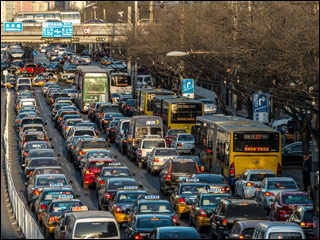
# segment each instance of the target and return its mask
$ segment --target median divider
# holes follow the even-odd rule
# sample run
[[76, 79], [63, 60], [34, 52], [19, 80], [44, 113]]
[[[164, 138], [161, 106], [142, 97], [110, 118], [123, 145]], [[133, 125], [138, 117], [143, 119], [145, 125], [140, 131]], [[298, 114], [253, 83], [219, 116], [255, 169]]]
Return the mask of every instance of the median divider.
[[[10, 122], [14, 122], [13, 116], [10, 116], [9, 108], [10, 104], [14, 104], [14, 102], [11, 103], [11, 99], [10, 98], [12, 93], [7, 89], [6, 92], [6, 98], [7, 96], [5, 110], [6, 111], [4, 135], [3, 139], [4, 147], [5, 172], [7, 180], [7, 190], [12, 210], [12, 213], [15, 219], [15, 222], [23, 234], [26, 239], [45, 239], [41, 232], [36, 222], [27, 208], [25, 204], [19, 196], [15, 188], [11, 173], [12, 172], [11, 167], [12, 163], [12, 159], [10, 157], [10, 146], [9, 135], [10, 133], [12, 138], [15, 134], [9, 126]], [[12, 164], [18, 164], [16, 162]], [[17, 159], [14, 160], [17, 161]]]

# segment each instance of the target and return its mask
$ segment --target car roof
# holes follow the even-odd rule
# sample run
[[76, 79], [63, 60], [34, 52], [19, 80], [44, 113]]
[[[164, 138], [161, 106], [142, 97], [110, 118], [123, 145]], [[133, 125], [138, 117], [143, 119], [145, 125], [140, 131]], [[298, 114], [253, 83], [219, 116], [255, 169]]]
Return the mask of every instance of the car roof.
[[193, 159], [188, 158], [184, 159], [182, 158], [178, 158], [180, 159], [171, 159], [173, 163], [178, 163], [182, 161], [195, 162], [195, 160]]
[[182, 231], [188, 230], [192, 231], [196, 231], [197, 230], [193, 227], [179, 226], [169, 226], [167, 227], [157, 227], [158, 231], [158, 232], [165, 231], [181, 230]]
[[34, 171], [44, 169], [49, 169], [47, 168], [54, 169], [58, 169], [62, 170], [61, 166], [43, 166], [39, 167], [36, 167]]
[[75, 216], [74, 217], [78, 219], [95, 218], [102, 218], [100, 217], [110, 218], [114, 219], [114, 217], [110, 212], [104, 211], [94, 211], [90, 210], [92, 211], [75, 212], [74, 212], [71, 214]]
[[261, 169], [263, 170], [246, 170], [249, 174], [256, 173], [271, 173], [275, 174], [274, 171], [270, 170], [265, 170]]
[[155, 213], [157, 214], [140, 214], [136, 215], [136, 218], [139, 219], [144, 218], [142, 219], [155, 218], [166, 218], [171, 219], [173, 218], [169, 215], [159, 214]]
[[114, 160], [111, 158], [105, 158], [107, 157], [103, 158], [91, 158], [87, 160], [90, 162], [96, 162], [107, 161], [105, 162], [110, 161]]
[[108, 182], [119, 181], [126, 181], [137, 182], [135, 179], [131, 178], [112, 178], [108, 180]]
[[54, 150], [49, 148], [50, 149], [32, 149], [29, 151], [29, 155], [32, 151], [34, 152], [39, 151], [43, 151], [50, 152], [54, 153]]
[[25, 143], [29, 145], [30, 143], [30, 145], [33, 144], [40, 144], [41, 142], [41, 144], [45, 143], [45, 144], [49, 145], [49, 143], [45, 141], [32, 141]]
[[290, 177], [268, 177], [264, 179], [267, 179], [265, 180], [272, 181], [294, 181], [294, 179]]
[[282, 191], [278, 193], [281, 195], [307, 195], [307, 192], [299, 191]]
[[265, 229], [269, 229], [267, 228], [272, 227], [276, 229], [283, 230], [285, 226], [286, 227], [290, 227], [294, 229], [298, 229], [302, 231], [301, 227], [295, 223], [291, 222], [274, 221], [265, 221], [267, 222], [262, 222], [258, 224], [261, 228]]
[[240, 198], [242, 199], [238, 198], [230, 198], [225, 200], [229, 201], [232, 204], [249, 203], [247, 204], [260, 204], [260, 203], [253, 199], [244, 199]]

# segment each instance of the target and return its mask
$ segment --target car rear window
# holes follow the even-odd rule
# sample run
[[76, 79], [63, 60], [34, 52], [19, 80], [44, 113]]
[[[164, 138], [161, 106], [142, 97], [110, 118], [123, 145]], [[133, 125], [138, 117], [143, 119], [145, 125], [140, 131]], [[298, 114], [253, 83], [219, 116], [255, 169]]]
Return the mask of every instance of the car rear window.
[[108, 166], [111, 161], [112, 163], [112, 160], [108, 161], [102, 161], [90, 162], [88, 165], [88, 169], [102, 169], [104, 167]]
[[125, 131], [129, 130], [129, 123], [131, 122], [123, 122], [122, 126], [122, 130]]
[[106, 142], [102, 141], [84, 141], [82, 144], [82, 148], [107, 148]]
[[176, 151], [177, 150], [171, 149], [157, 149], [155, 153], [155, 155], [160, 156], [176, 156], [178, 155]]
[[272, 232], [274, 233], [270, 233], [268, 238], [271, 239], [302, 239], [302, 236], [300, 232]]
[[76, 126], [89, 127], [95, 128], [95, 124], [93, 123], [82, 123], [80, 122], [76, 124]]
[[48, 166], [59, 166], [58, 162], [56, 160], [52, 159], [43, 159], [39, 160], [33, 160], [29, 163], [29, 167], [33, 167]]
[[138, 219], [137, 226], [135, 227], [140, 228], [149, 228], [154, 229], [157, 227], [174, 226], [173, 220], [168, 218], [155, 217], [153, 218], [142, 218]]
[[265, 218], [265, 212], [263, 206], [259, 204], [250, 204], [243, 202], [245, 203], [235, 204], [230, 204], [227, 211], [227, 217], [230, 218], [240, 217], [245, 219], [258, 218]]
[[183, 194], [197, 194], [202, 193], [207, 191], [208, 187], [208, 185], [204, 184], [200, 184], [194, 185], [194, 184], [192, 185], [183, 185], [180, 190], [180, 193]]
[[297, 188], [295, 183], [292, 181], [270, 181], [268, 184], [268, 189], [272, 190], [285, 189], [295, 189]]
[[40, 179], [39, 177], [36, 184], [38, 185], [45, 186], [50, 186], [50, 184], [60, 184], [67, 185], [67, 183], [66, 178], [62, 177], [45, 177], [47, 178], [41, 177]]
[[198, 170], [196, 166], [195, 162], [189, 162], [181, 160], [183, 161], [179, 162], [173, 162], [171, 170], [171, 173], [188, 173], [192, 174], [193, 173], [198, 173]]
[[101, 176], [106, 177], [130, 177], [130, 174], [128, 170], [126, 169], [105, 169], [101, 175]]
[[259, 181], [261, 182], [264, 178], [269, 177], [276, 177], [276, 175], [274, 174], [267, 174], [260, 173], [256, 174], [251, 174], [249, 180], [250, 181]]
[[219, 184], [223, 184], [224, 182], [224, 178], [221, 176], [198, 176], [195, 178], [198, 178], [200, 182], [212, 183]]
[[31, 143], [26, 145], [26, 149], [41, 149], [39, 148], [44, 149], [49, 148], [49, 145], [46, 143]]
[[45, 140], [45, 136], [41, 134], [42, 135], [38, 134], [34, 134], [30, 135], [27, 135], [25, 138], [26, 141], [43, 141]]
[[59, 198], [60, 196], [64, 196], [68, 195], [71, 198], [75, 197], [74, 196], [73, 192], [69, 191], [47, 191], [46, 193], [45, 191], [42, 197], [43, 200], [48, 201], [52, 200], [53, 199]]
[[23, 122], [21, 123], [26, 124], [42, 124], [42, 120], [40, 119], [26, 119], [21, 121]]
[[153, 201], [149, 202], [145, 202], [140, 204], [139, 207], [139, 213], [151, 213], [149, 214], [156, 213], [168, 213], [173, 212], [173, 211], [169, 203], [170, 202], [158, 202]]
[[93, 136], [95, 135], [93, 130], [79, 130], [75, 131], [74, 137], [75, 136], [82, 136], [86, 135]]
[[147, 195], [144, 193], [120, 193], [118, 196], [117, 203], [132, 203], [136, 202], [139, 197]]
[[77, 223], [75, 228], [74, 235], [75, 238], [108, 238], [115, 237], [119, 235], [118, 231], [114, 222], [95, 221], [93, 219], [92, 222], [81, 222]]
[[146, 141], [143, 141], [143, 148], [146, 149], [159, 148], [166, 147], [165, 142], [166, 141], [160, 140], [162, 141], [151, 140], [153, 141], [149, 140], [151, 141], [144, 140]]
[[30, 80], [28, 79], [20, 79], [19, 82], [19, 84], [30, 84]]
[[28, 158], [43, 157], [54, 157], [54, 152], [48, 151], [42, 151], [36, 150], [36, 151], [29, 153]]
[[228, 197], [229, 195], [213, 194], [212, 195], [204, 196], [202, 198], [201, 205], [204, 206], [217, 206], [220, 202], [222, 200]]
[[308, 196], [306, 195], [283, 195], [283, 203], [286, 204], [312, 204], [312, 201], [310, 200], [308, 200]]
[[168, 133], [168, 135], [172, 135], [170, 136], [175, 135], [176, 135], [180, 133], [186, 133], [186, 131], [184, 130], [170, 130]]
[[165, 232], [161, 231], [159, 235], [160, 239], [198, 239], [200, 238], [198, 233], [197, 232], [184, 229], [182, 230], [176, 230], [172, 229], [172, 230]]
[[61, 174], [62, 172], [62, 170], [60, 169], [53, 169], [47, 168], [49, 169], [37, 169], [34, 174], [34, 175], [47, 174]]
[[194, 141], [195, 140], [194, 136], [190, 135], [183, 135], [178, 137], [180, 138], [177, 140], [182, 141]]
[[106, 157], [112, 158], [112, 156], [111, 152], [93, 152], [91, 153], [87, 153], [87, 159], [98, 158], [108, 158]]
[[82, 203], [80, 202], [55, 202], [57, 203], [53, 203], [50, 210], [54, 212], [59, 213], [59, 212], [61, 213], [67, 211], [72, 211], [72, 208], [75, 207], [81, 207], [82, 205]]

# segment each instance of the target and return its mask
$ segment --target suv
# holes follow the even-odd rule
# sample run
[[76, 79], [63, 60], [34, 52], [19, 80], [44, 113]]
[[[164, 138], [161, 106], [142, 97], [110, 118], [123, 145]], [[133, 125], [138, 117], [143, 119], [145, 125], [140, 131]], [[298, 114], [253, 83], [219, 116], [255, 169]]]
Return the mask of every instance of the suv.
[[140, 168], [146, 165], [146, 158], [147, 154], [151, 152], [153, 148], [167, 148], [166, 143], [164, 139], [157, 135], [146, 135], [140, 142], [137, 151], [137, 158], [136, 160]]
[[199, 173], [199, 169], [196, 163], [193, 159], [169, 159], [165, 164], [163, 169], [160, 173], [159, 175], [160, 187], [160, 191], [163, 191], [165, 195], [169, 193], [170, 192], [174, 191], [183, 178], [187, 178], [193, 174]]
[[67, 142], [68, 143], [70, 143], [71, 142], [73, 137], [75, 136], [79, 136], [94, 137], [96, 136], [96, 134], [93, 128], [77, 126], [72, 126], [74, 127], [71, 127], [66, 136]]
[[262, 205], [255, 200], [243, 199], [235, 199], [225, 199], [221, 200], [213, 213], [210, 218], [210, 238], [222, 239], [226, 237], [230, 232], [231, 228], [236, 221], [243, 220], [266, 220], [266, 214]]

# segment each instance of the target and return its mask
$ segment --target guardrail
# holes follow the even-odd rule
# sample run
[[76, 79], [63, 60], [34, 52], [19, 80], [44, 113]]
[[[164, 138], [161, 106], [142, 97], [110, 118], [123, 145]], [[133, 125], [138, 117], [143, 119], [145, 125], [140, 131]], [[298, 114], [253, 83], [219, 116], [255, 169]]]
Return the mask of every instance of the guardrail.
[[5, 122], [4, 137], [3, 141], [4, 145], [4, 149], [5, 171], [7, 179], [7, 183], [9, 199], [11, 204], [13, 214], [15, 218], [17, 224], [24, 235], [25, 239], [44, 239], [44, 238], [37, 224], [16, 191], [13, 180], [11, 174], [11, 168], [12, 162], [10, 156], [9, 128], [10, 118], [12, 118], [9, 113], [10, 97], [11, 93], [10, 93], [7, 88], [6, 93], [6, 107], [5, 105], [6, 115]]

